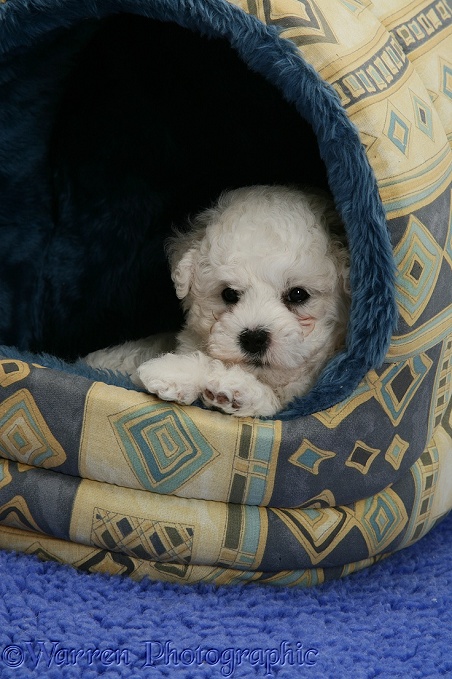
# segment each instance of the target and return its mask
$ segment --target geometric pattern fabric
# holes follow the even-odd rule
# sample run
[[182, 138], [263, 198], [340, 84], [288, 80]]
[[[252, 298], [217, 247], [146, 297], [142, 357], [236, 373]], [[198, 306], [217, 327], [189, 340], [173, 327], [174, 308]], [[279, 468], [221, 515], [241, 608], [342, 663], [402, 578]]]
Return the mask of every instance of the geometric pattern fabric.
[[[84, 569], [181, 582], [268, 582], [273, 584], [307, 586], [354, 572], [419, 539], [452, 508], [452, 213], [451, 200], [452, 152], [452, 8], [445, 0], [411, 2], [400, 0], [381, 4], [355, 0], [239, 0], [233, 4], [280, 32], [334, 91], [364, 144], [386, 212], [396, 267], [396, 292], [400, 321], [383, 366], [370, 370], [351, 396], [325, 411], [290, 422], [234, 418], [193, 407], [174, 406], [147, 395], [45, 369], [18, 359], [0, 359], [0, 545], [69, 563]], [[52, 385], [62, 395], [57, 404], [48, 395], [49, 374]]]

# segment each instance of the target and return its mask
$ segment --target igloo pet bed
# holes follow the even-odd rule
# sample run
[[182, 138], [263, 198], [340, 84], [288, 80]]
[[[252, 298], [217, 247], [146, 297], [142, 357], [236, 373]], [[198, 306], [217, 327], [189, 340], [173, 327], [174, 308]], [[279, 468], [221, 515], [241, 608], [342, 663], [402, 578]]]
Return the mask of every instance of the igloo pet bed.
[[[0, 6], [0, 341], [0, 545], [89, 569], [186, 582], [261, 581], [284, 584], [313, 584], [364, 567], [422, 537], [452, 507], [451, 322], [452, 283], [451, 152], [448, 140], [452, 132], [452, 5], [446, 0], [370, 2], [366, 0], [198, 0], [9, 0]], [[346, 348], [330, 362], [309, 394], [295, 401], [275, 418], [235, 418], [195, 406], [181, 407], [136, 390], [126, 378], [92, 370], [76, 359], [99, 347], [180, 327], [181, 319], [161, 245], [173, 226], [211, 202], [223, 189], [260, 183], [311, 184], [329, 188], [346, 225], [351, 257], [352, 306]]]

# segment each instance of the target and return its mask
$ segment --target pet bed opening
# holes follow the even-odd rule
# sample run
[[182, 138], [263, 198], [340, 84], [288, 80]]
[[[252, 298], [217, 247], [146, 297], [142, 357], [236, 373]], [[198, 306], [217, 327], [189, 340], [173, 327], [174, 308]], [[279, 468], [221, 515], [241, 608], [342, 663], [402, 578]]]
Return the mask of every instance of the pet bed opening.
[[395, 319], [391, 248], [376, 184], [357, 134], [349, 122], [336, 96], [303, 61], [292, 45], [234, 7], [220, 2], [215, 20], [202, 8], [158, 10], [153, 17], [125, 12], [90, 19], [88, 10], [70, 2], [74, 14], [85, 12], [70, 28], [56, 25], [31, 45], [18, 47], [13, 57], [15, 72], [24, 80], [17, 97], [29, 104], [23, 141], [34, 140], [21, 163], [20, 179], [27, 182], [25, 197], [10, 193], [2, 214], [8, 215], [12, 240], [27, 233], [20, 266], [9, 261], [1, 277], [16, 299], [14, 314], [4, 316], [1, 342], [34, 352], [45, 352], [70, 360], [103, 346], [180, 327], [182, 320], [162, 248], [172, 226], [212, 202], [223, 189], [261, 183], [329, 185], [346, 224], [352, 256], [353, 306], [347, 350], [331, 362], [312, 395], [291, 414], [300, 415], [333, 404], [349, 393], [369, 368], [383, 358]]
[[[55, 227], [53, 249], [70, 235], [76, 239], [84, 265], [66, 269], [66, 276], [73, 283], [78, 278], [76, 296], [62, 295], [63, 281], [58, 285], [58, 302], [47, 307], [40, 348], [69, 358], [115, 342], [179, 328], [181, 320], [164, 254], [163, 241], [171, 232], [171, 227], [211, 204], [224, 189], [260, 183], [307, 183], [326, 185], [326, 172], [311, 128], [273, 86], [260, 75], [250, 71], [225, 39], [203, 37], [177, 25], [130, 15], [120, 15], [99, 22], [92, 37], [73, 60], [73, 66], [64, 83], [50, 142], [50, 159], [53, 184], [53, 220]], [[57, 311], [63, 308], [64, 324]]]

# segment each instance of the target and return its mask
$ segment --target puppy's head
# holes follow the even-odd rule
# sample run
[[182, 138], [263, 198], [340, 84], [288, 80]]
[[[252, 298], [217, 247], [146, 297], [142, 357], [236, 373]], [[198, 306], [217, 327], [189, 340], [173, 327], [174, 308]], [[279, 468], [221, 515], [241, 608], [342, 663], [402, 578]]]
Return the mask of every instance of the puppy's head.
[[310, 361], [315, 363], [318, 356], [331, 353], [344, 342], [348, 301], [348, 259], [346, 247], [339, 237], [340, 222], [328, 195], [281, 187], [260, 186], [235, 190], [223, 194], [216, 205], [197, 216], [189, 233], [174, 237], [169, 247], [172, 276], [177, 293], [187, 312], [187, 329], [195, 335], [200, 346], [206, 353], [227, 363], [238, 364], [253, 372], [272, 372], [276, 381], [280, 372], [283, 381]]

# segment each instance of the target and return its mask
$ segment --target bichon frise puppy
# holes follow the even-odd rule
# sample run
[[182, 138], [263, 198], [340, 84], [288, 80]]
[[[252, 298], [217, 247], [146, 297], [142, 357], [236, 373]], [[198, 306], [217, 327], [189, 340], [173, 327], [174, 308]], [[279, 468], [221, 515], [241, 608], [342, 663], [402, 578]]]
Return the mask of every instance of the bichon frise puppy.
[[[187, 233], [179, 233], [169, 241], [169, 255], [173, 282], [186, 314], [186, 322], [172, 346], [165, 335], [92, 353], [86, 359], [91, 366], [114, 369], [128, 373], [134, 381], [161, 398], [188, 405], [200, 398], [207, 407], [238, 416], [272, 416], [296, 397], [308, 391], [329, 359], [345, 342], [349, 303], [348, 256], [341, 223], [327, 194], [284, 187], [256, 186], [225, 192], [213, 208], [204, 211], [195, 219]], [[175, 352], [161, 353], [173, 347]]]

